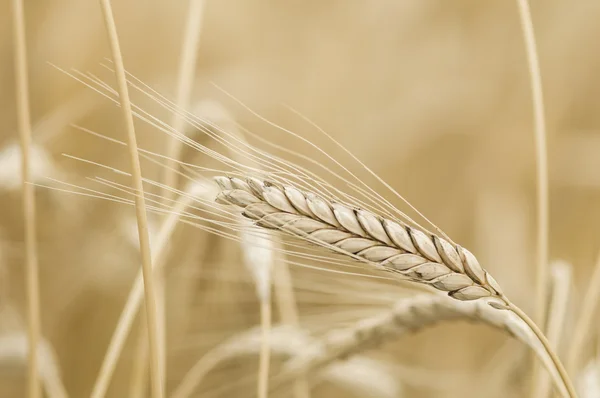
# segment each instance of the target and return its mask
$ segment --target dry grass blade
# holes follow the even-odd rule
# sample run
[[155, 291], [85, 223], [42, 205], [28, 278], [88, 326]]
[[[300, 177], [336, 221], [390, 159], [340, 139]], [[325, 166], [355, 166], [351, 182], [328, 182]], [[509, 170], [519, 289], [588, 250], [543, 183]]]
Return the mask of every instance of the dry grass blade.
[[399, 274], [415, 282], [428, 285], [447, 293], [452, 298], [463, 301], [486, 299], [494, 308], [511, 310], [525, 322], [537, 336], [552, 359], [570, 396], [576, 397], [575, 390], [561, 362], [554, 352], [546, 337], [532, 320], [503, 294], [498, 284], [481, 266], [473, 254], [458, 245], [454, 245], [435, 235], [423, 233], [400, 222], [380, 217], [368, 211], [325, 199], [311, 192], [304, 192], [292, 186], [280, 186], [270, 182], [251, 177], [244, 181], [238, 178], [215, 177], [222, 191], [216, 199], [220, 203], [237, 205], [243, 209], [243, 215], [255, 221], [256, 225], [264, 228], [281, 230], [305, 240], [336, 251], [384, 270]]
[[141, 169], [130, 100], [117, 31], [110, 0], [100, 0], [111, 49], [116, 72], [120, 103], [127, 132], [129, 153], [132, 171], [133, 184], [137, 193], [135, 197], [135, 205], [138, 229], [145, 301], [149, 340], [150, 376], [153, 398], [160, 398], [164, 395], [163, 390], [164, 382], [161, 378], [161, 372], [159, 358], [160, 354], [158, 328], [156, 297], [152, 272], [152, 264], [143, 186], [141, 175]]
[[31, 126], [29, 104], [29, 87], [27, 73], [28, 67], [26, 50], [24, 9], [22, 0], [13, 0], [12, 5], [13, 14], [16, 94], [17, 98], [18, 125], [21, 144], [21, 168], [22, 190], [23, 212], [25, 228], [25, 258], [27, 302], [27, 313], [29, 357], [28, 364], [28, 397], [33, 398], [39, 398], [41, 394], [39, 379], [38, 346], [40, 339], [40, 312], [38, 255], [37, 250], [35, 192], [34, 186], [30, 184], [30, 162]]

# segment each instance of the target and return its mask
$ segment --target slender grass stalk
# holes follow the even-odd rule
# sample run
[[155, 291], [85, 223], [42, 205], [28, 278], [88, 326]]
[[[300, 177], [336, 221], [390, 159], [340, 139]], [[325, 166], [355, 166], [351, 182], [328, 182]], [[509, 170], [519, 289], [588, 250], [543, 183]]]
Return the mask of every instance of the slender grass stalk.
[[[92, 398], [101, 398], [105, 396], [112, 376], [116, 367], [118, 359], [121, 353], [136, 316], [138, 309], [141, 304], [144, 292], [143, 281], [143, 271], [140, 270], [130, 291], [125, 305], [122, 311], [105, 354], [100, 370], [91, 395]], [[154, 249], [153, 256], [153, 264], [158, 270], [165, 265], [167, 244], [177, 225], [181, 214], [194, 200], [193, 195], [186, 195], [176, 206], [166, 219], [161, 225]]]
[[[187, 14], [188, 18], [186, 24], [179, 64], [178, 79], [176, 97], [175, 103], [178, 109], [187, 109], [189, 105], [196, 70], [198, 50], [201, 34], [202, 24], [205, 5], [205, 0], [190, 0]], [[167, 156], [168, 158], [164, 176], [164, 185], [171, 187], [176, 186], [177, 180], [177, 175], [174, 171], [178, 166], [177, 159], [179, 159], [181, 150], [183, 144], [180, 140], [174, 139], [170, 139], [167, 144]], [[174, 112], [171, 126], [174, 130], [179, 132], [183, 131], [185, 120], [179, 112]], [[171, 192], [165, 190], [165, 194], [171, 196]]]
[[[189, 105], [195, 74], [197, 56], [205, 4], [205, 0], [189, 0], [188, 14], [183, 40], [183, 45], [180, 58], [176, 99], [178, 109], [186, 109]], [[166, 356], [166, 292], [164, 268], [156, 272], [157, 293], [159, 354], [158, 360], [162, 379], [166, 380], [167, 375]], [[179, 159], [182, 144], [179, 140], [171, 138], [168, 142], [167, 154], [168, 158], [163, 181], [166, 187], [177, 187], [177, 175], [176, 171], [178, 167], [177, 159]], [[175, 131], [183, 131], [184, 119], [175, 111], [171, 125]], [[172, 198], [173, 192], [167, 189], [162, 189], [162, 195], [166, 201]], [[143, 350], [138, 358], [142, 361], [147, 350], [141, 345], [137, 345]]]
[[536, 278], [536, 293], [534, 318], [537, 324], [545, 329], [549, 283], [548, 244], [549, 236], [549, 204], [547, 150], [546, 136], [547, 137], [541, 76], [534, 32], [528, 0], [517, 0], [521, 25], [525, 42], [530, 79], [534, 115], [535, 133], [536, 165], [537, 224], [537, 255]]
[[[535, 307], [534, 318], [537, 324], [544, 330], [546, 329], [546, 321], [548, 305], [550, 274], [548, 261], [549, 233], [549, 203], [546, 131], [543, 96], [541, 75], [533, 25], [528, 0], [517, 0], [522, 31], [525, 44], [529, 71], [534, 115], [536, 174], [537, 220], [537, 229], [536, 233], [537, 239], [536, 283], [535, 288]], [[538, 380], [540, 376], [540, 367], [538, 361], [533, 361], [533, 375], [532, 380]], [[532, 393], [535, 398], [536, 388], [534, 383]]]
[[[560, 262], [552, 263], [551, 273], [552, 279], [551, 300], [551, 304], [549, 309], [548, 324], [546, 335], [552, 345], [554, 350], [558, 352], [563, 335], [570, 295], [570, 289], [572, 281], [572, 268], [570, 264]], [[550, 394], [551, 384], [547, 373], [538, 371], [537, 378], [533, 380], [533, 397], [538, 398], [548, 398]]]
[[580, 361], [581, 363], [583, 353], [589, 338], [593, 331], [598, 329], [593, 327], [598, 324], [593, 322], [597, 316], [600, 303], [600, 253], [599, 251], [594, 270], [589, 285], [582, 302], [582, 306], [580, 314], [576, 322], [574, 330], [574, 334], [568, 351], [566, 364], [568, 369], [571, 374], [575, 374], [579, 369]]
[[258, 398], [267, 398], [268, 396], [269, 377], [270, 357], [271, 353], [270, 340], [272, 316], [272, 308], [269, 302], [262, 300], [260, 304], [261, 322], [262, 337], [261, 338], [261, 346], [259, 358], [259, 371], [257, 392]]
[[147, 321], [146, 321], [144, 313], [141, 313], [138, 321], [139, 325], [137, 334], [134, 358], [136, 358], [132, 366], [132, 375], [130, 379], [130, 387], [129, 398], [143, 398], [146, 394], [148, 375], [148, 368], [147, 364], [148, 352], [148, 334], [145, 326]]
[[25, 235], [25, 280], [27, 303], [28, 369], [28, 398], [41, 398], [38, 350], [41, 332], [39, 286], [39, 270], [37, 248], [36, 225], [35, 190], [33, 185], [29, 184], [30, 176], [30, 167], [31, 126], [29, 104], [29, 88], [27, 72], [28, 68], [26, 50], [24, 9], [22, 0], [12, 0], [13, 19], [15, 80], [16, 84], [17, 118], [21, 147], [21, 161], [22, 197]]
[[[273, 270], [273, 278], [275, 282], [274, 291], [279, 310], [278, 312], [282, 322], [294, 326], [299, 326], [299, 316], [291, 279], [290, 271], [286, 263], [280, 260], [275, 260], [276, 265]], [[293, 388], [295, 398], [310, 398], [310, 387], [306, 375], [301, 375], [294, 381]], [[275, 252], [273, 256], [277, 259], [283, 254]], [[275, 243], [280, 246], [279, 242]]]
[[146, 313], [149, 341], [150, 375], [152, 398], [163, 398], [163, 381], [161, 377], [159, 358], [159, 337], [157, 331], [157, 308], [155, 299], [156, 295], [152, 270], [152, 262], [149, 238], [145, 201], [137, 143], [125, 72], [117, 31], [110, 0], [100, 0], [100, 2], [109, 39], [112, 55], [115, 66], [120, 102], [127, 133], [129, 153], [131, 164], [133, 185], [136, 191], [135, 204], [142, 266], [143, 286], [145, 295]]
[[577, 393], [562, 363], [554, 351], [551, 344], [540, 329], [525, 312], [511, 302], [506, 299], [508, 308], [520, 317], [531, 329], [536, 335], [544, 347], [551, 358], [569, 394], [569, 398], [577, 398]]

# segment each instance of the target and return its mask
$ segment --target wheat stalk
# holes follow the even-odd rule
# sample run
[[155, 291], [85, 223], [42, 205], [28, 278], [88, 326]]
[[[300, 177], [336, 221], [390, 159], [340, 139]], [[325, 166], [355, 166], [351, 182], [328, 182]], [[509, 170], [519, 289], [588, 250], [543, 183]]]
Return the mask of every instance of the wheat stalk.
[[[39, 342], [39, 346], [37, 351], [39, 367], [39, 377], [42, 382], [46, 395], [50, 398], [69, 398], [66, 389], [61, 379], [60, 371], [56, 355], [50, 343], [41, 337]], [[27, 336], [21, 332], [13, 332], [0, 335], [0, 364], [4, 365], [19, 362], [28, 357], [30, 349]]]
[[430, 286], [447, 293], [452, 298], [463, 301], [486, 299], [494, 308], [511, 310], [532, 329], [550, 356], [570, 397], [576, 397], [575, 390], [562, 364], [544, 335], [530, 318], [504, 295], [499, 285], [489, 273], [483, 269], [473, 254], [461, 247], [433, 234], [426, 234], [399, 221], [382, 218], [366, 210], [327, 200], [312, 192], [304, 192], [290, 185], [283, 186], [249, 176], [245, 181], [238, 178], [221, 176], [214, 179], [222, 190], [216, 200], [221, 203], [237, 205], [243, 209], [243, 215], [253, 220], [260, 227], [280, 230], [374, 266], [380, 269], [401, 275], [410, 280]]
[[115, 21], [110, 0], [100, 0], [104, 21], [115, 66], [120, 104], [127, 132], [129, 155], [132, 171], [132, 182], [137, 192], [134, 199], [140, 245], [140, 252], [142, 268], [143, 283], [149, 344], [150, 374], [152, 398], [160, 398], [164, 396], [162, 375], [160, 365], [160, 337], [158, 329], [156, 294], [154, 279], [152, 273], [152, 259], [148, 231], [144, 189], [142, 182], [141, 171], [136, 134], [122, 55]]
[[37, 248], [35, 190], [33, 185], [29, 184], [31, 176], [30, 163], [31, 131], [27, 53], [25, 31], [24, 0], [12, 0], [12, 17], [14, 33], [14, 56], [18, 127], [21, 147], [21, 173], [23, 213], [25, 236], [25, 286], [27, 293], [27, 332], [29, 349], [28, 354], [28, 398], [41, 398], [39, 374], [38, 346], [41, 338], [40, 304], [39, 279], [39, 268]]
[[[569, 263], [563, 262], [555, 262], [551, 267], [552, 282], [550, 291], [551, 296], [547, 320], [547, 337], [552, 344], [555, 350], [559, 350], [563, 337], [565, 326], [565, 321], [567, 317], [570, 297], [572, 296], [571, 292], [572, 276], [572, 267]], [[532, 397], [537, 398], [545, 398], [550, 396], [551, 385], [545, 373], [539, 372], [534, 373], [533, 382]]]

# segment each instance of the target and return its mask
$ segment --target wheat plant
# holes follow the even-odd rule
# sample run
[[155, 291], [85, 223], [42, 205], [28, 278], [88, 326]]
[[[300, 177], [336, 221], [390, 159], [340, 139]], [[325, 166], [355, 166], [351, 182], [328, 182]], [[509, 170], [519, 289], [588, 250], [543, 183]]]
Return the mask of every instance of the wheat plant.
[[416, 1], [301, 3], [189, 1], [181, 2], [99, 1], [96, 7], [72, 0], [49, 0], [43, 4], [14, 0], [0, 6], [1, 95], [0, 133], [0, 395], [10, 397], [206, 397], [309, 398], [353, 396], [391, 397], [595, 397], [598, 390], [600, 261], [596, 259], [598, 163], [596, 57], [592, 51], [600, 7], [586, 1], [510, 2], [436, 4]]

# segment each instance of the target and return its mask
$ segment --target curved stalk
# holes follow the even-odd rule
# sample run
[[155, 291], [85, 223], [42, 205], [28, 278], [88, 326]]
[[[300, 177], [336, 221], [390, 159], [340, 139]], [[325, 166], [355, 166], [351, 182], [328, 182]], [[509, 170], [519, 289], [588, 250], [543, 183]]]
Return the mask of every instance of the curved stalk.
[[533, 322], [529, 316], [505, 297], [503, 297], [508, 309], [515, 313], [518, 316], [528, 325], [543, 345], [554, 364], [562, 380], [570, 398], [577, 398], [577, 394], [573, 385], [562, 363], [552, 348], [550, 343], [538, 326]]

